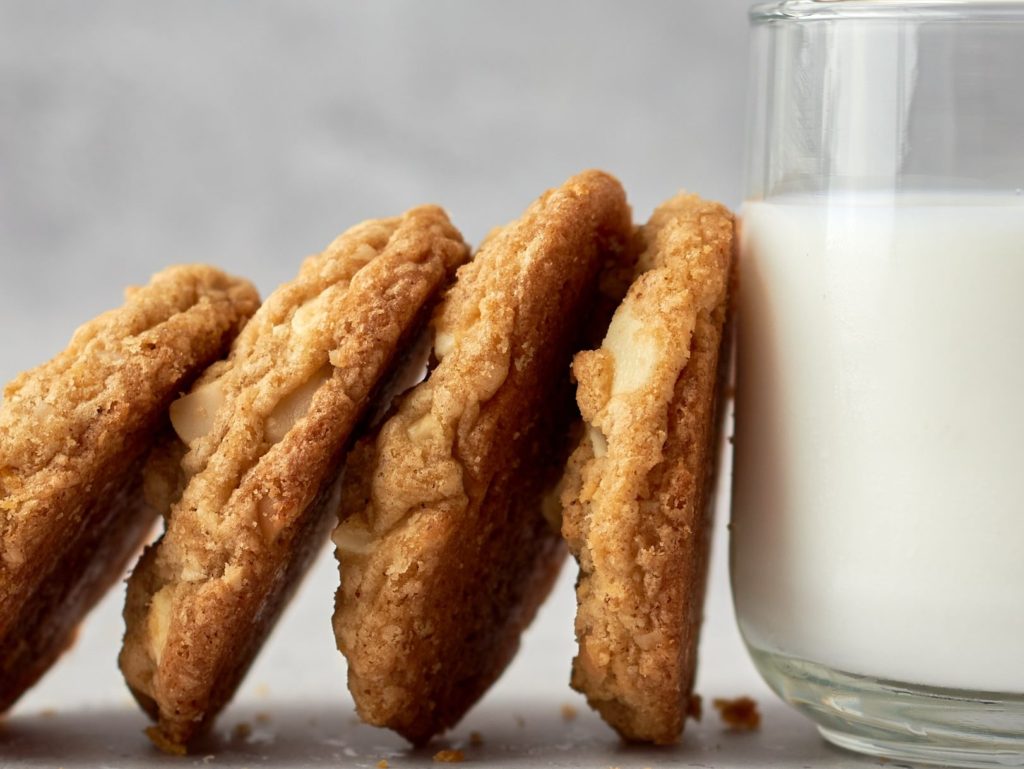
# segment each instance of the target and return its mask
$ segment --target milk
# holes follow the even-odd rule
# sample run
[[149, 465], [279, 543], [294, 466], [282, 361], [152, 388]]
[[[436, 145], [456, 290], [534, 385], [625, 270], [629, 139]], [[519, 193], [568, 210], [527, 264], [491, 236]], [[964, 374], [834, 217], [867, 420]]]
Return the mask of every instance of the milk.
[[850, 196], [840, 197], [786, 197], [746, 204], [742, 217], [734, 485], [731, 533], [733, 583], [738, 619], [748, 644], [851, 673], [919, 685], [1024, 694], [1024, 198], [1017, 196]]

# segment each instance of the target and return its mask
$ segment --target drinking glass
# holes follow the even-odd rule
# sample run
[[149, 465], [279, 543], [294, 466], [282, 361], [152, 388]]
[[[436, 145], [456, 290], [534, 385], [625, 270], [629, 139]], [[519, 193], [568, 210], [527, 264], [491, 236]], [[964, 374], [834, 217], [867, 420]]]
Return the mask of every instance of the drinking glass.
[[730, 557], [735, 606], [740, 629], [757, 668], [777, 694], [813, 720], [827, 740], [846, 748], [896, 759], [978, 766], [1024, 765], [1024, 40], [1024, 1], [789, 0], [757, 6], [751, 11], [753, 47], [746, 194], [741, 217], [735, 453]]

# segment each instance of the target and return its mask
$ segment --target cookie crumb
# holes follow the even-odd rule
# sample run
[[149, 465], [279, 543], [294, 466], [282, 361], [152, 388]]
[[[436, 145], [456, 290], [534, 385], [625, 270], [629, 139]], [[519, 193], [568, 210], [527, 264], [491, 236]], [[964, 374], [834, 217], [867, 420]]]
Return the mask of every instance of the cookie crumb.
[[445, 749], [437, 752], [433, 757], [434, 762], [447, 763], [460, 763], [465, 760], [465, 756], [462, 750]]
[[270, 691], [269, 686], [265, 683], [259, 683], [255, 688], [255, 694], [259, 697], [264, 698], [269, 696]]
[[377, 769], [389, 769], [389, 762], [385, 759], [380, 759], [376, 765]]
[[469, 743], [471, 746], [478, 747], [484, 744], [484, 741], [482, 735], [479, 731], [471, 731], [469, 737]]
[[157, 726], [151, 726], [145, 729], [145, 733], [157, 748], [163, 752], [171, 755], [180, 756], [186, 755], [186, 748], [180, 744], [167, 739]]
[[563, 720], [568, 721], [572, 721], [577, 718], [578, 712], [574, 706], [570, 704], [563, 704], [561, 707], [561, 715]]
[[40, 711], [40, 716], [46, 718], [51, 718], [57, 715], [57, 710], [53, 708], [46, 708]]
[[687, 717], [699, 722], [701, 721], [703, 712], [703, 701], [701, 695], [697, 694], [691, 694], [688, 701], [686, 713]]
[[760, 728], [761, 716], [757, 708], [757, 704], [751, 697], [743, 696], [732, 699], [718, 698], [713, 700], [713, 705], [718, 711], [721, 718], [731, 730], [740, 731], [751, 731]]
[[246, 722], [240, 722], [233, 728], [232, 735], [233, 739], [239, 740], [243, 740], [252, 735], [252, 728], [250, 724]]
[[[270, 722], [271, 718], [270, 714], [267, 712], [258, 712], [255, 716], [255, 721], [261, 724], [265, 724]], [[311, 725], [316, 725], [316, 719], [310, 719], [314, 723]]]

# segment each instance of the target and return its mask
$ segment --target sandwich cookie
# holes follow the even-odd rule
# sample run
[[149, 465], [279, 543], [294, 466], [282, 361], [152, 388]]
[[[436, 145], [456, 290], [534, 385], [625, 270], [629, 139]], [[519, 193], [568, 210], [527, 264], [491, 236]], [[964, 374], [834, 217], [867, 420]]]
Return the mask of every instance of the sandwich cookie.
[[112, 584], [123, 575], [128, 559], [138, 551], [156, 519], [155, 512], [135, 504], [141, 483], [141, 463], [167, 425], [167, 407], [209, 364], [223, 356], [235, 335], [260, 303], [253, 285], [206, 266], [178, 266], [157, 274], [147, 286], [128, 290], [125, 305], [85, 324], [75, 333], [68, 348], [46, 364], [20, 375], [6, 387], [0, 411], [0, 712], [10, 707], [49, 667], [72, 640], [76, 626]]
[[147, 551], [130, 578], [125, 609], [126, 633], [119, 663], [132, 692], [157, 724], [148, 731], [159, 748], [179, 753], [206, 728], [231, 697], [325, 538], [333, 519], [328, 503], [350, 436], [371, 408], [380, 385], [421, 327], [468, 250], [441, 208], [426, 205], [395, 218], [364, 222], [340, 236], [324, 252], [306, 260], [296, 280], [275, 290], [237, 339], [228, 358], [211, 366], [190, 393], [170, 407], [176, 438], [156, 453], [147, 468], [146, 499], [167, 514], [166, 530], [161, 540]]
[[573, 665], [572, 686], [586, 695], [591, 705], [627, 740], [671, 744], [681, 735], [693, 685], [711, 531], [711, 510], [720, 436], [719, 405], [727, 361], [722, 349], [734, 236], [733, 216], [723, 207], [691, 195], [679, 195], [660, 206], [638, 234], [636, 278], [613, 318], [600, 349], [579, 353], [573, 364], [586, 431], [569, 462], [563, 484], [563, 532], [580, 567], [576, 629], [579, 651]]
[[595, 170], [579, 175], [537, 200], [519, 220], [491, 233], [472, 261], [459, 270], [457, 280], [433, 318], [433, 365], [425, 380], [400, 398], [392, 414], [374, 434], [359, 442], [347, 461], [335, 540], [342, 578], [333, 622], [338, 645], [349, 661], [349, 686], [361, 717], [371, 724], [390, 727], [418, 745], [454, 725], [500, 675], [518, 648], [520, 635], [549, 591], [566, 553], [564, 543], [543, 509], [558, 502], [553, 493], [570, 448], [569, 429], [577, 417], [568, 370], [599, 298], [599, 274], [605, 264], [627, 256], [631, 215], [619, 182]]

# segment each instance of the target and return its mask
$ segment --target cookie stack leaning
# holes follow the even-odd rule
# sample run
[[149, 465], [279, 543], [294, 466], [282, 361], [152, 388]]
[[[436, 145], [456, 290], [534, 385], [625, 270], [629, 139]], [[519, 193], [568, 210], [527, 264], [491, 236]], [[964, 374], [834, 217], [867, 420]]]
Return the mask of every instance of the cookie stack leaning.
[[43, 674], [72, 640], [78, 623], [113, 583], [121, 577], [129, 558], [137, 552], [155, 521], [155, 513], [135, 505], [140, 491], [140, 464], [167, 426], [167, 406], [207, 366], [221, 356], [260, 301], [253, 285], [206, 266], [174, 267], [156, 275], [147, 286], [129, 290], [125, 304], [85, 324], [75, 334], [68, 348], [49, 362], [16, 378], [6, 387], [0, 413], [0, 712], [6, 710]]
[[563, 484], [563, 532], [580, 566], [576, 631], [580, 649], [573, 663], [572, 684], [626, 740], [669, 744], [678, 741], [688, 712], [696, 668], [697, 643], [702, 617], [727, 357], [724, 344], [734, 246], [734, 217], [722, 206], [684, 193], [664, 203], [638, 232], [636, 277], [598, 349], [578, 354], [573, 366], [586, 431], [570, 459]]
[[303, 264], [297, 277], [274, 292], [262, 306], [251, 284], [202, 266], [171, 268], [129, 294], [125, 305], [81, 327], [64, 353], [8, 385], [0, 409], [0, 713], [38, 679], [70, 641], [77, 623], [119, 576], [161, 514], [166, 530], [142, 555], [128, 582], [120, 666], [132, 694], [156, 723], [147, 731], [158, 748], [181, 754], [205, 732], [233, 695], [332, 527], [341, 580], [332, 620], [337, 645], [348, 661], [349, 686], [361, 718], [421, 744], [454, 726], [504, 671], [570, 551], [580, 562], [572, 684], [627, 741], [676, 743], [690, 709], [706, 579], [726, 368], [735, 221], [726, 208], [683, 193], [671, 199], [635, 230], [621, 184], [603, 171], [587, 171], [539, 197], [519, 219], [490, 233], [474, 257], [442, 210], [432, 205], [355, 226]]
[[232, 695], [333, 524], [332, 492], [351, 434], [368, 413], [379, 390], [469, 251], [440, 208], [425, 205], [399, 217], [365, 222], [344, 233], [321, 254], [308, 258], [296, 279], [273, 293], [240, 335], [227, 359], [212, 366], [170, 413], [177, 434], [154, 455], [146, 470], [147, 500], [167, 516], [166, 531], [159, 542], [148, 550], [130, 578], [125, 609], [126, 634], [119, 662], [132, 693], [157, 723], [148, 732], [159, 748], [178, 753], [205, 731]]

